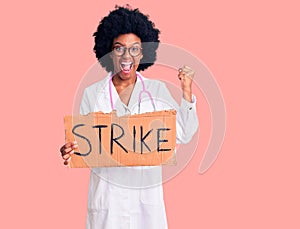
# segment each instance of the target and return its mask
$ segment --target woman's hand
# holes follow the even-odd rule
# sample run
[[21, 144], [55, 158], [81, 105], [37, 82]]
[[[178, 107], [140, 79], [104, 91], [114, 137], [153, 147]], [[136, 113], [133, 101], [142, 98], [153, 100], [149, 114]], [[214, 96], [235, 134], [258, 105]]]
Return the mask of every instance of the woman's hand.
[[76, 141], [72, 142], [69, 142], [64, 145], [60, 148], [61, 155], [64, 161], [64, 165], [68, 165], [69, 161], [71, 160], [71, 156], [74, 152], [75, 151], [73, 150], [78, 148], [78, 145]]
[[192, 102], [192, 84], [193, 78], [195, 73], [193, 69], [188, 66], [184, 65], [186, 66], [184, 66], [177, 71], [179, 71], [178, 76], [178, 77], [181, 82], [181, 86], [183, 93], [183, 98], [188, 101], [191, 102]]

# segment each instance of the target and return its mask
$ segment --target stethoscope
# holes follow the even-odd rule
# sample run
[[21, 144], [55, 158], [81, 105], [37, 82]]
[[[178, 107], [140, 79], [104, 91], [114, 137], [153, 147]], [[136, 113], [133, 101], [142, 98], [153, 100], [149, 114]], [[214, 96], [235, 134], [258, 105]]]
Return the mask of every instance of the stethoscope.
[[[144, 83], [144, 79], [143, 81], [142, 77], [139, 72], [136, 72], [137, 76], [140, 80], [142, 84], [142, 89], [139, 94], [138, 101], [138, 114], [140, 114], [140, 107], [142, 98], [142, 94], [145, 93], [147, 94], [150, 99], [152, 106], [155, 112], [156, 110], [156, 106], [155, 108], [154, 100], [150, 92], [148, 90], [147, 91]], [[109, 87], [110, 101], [112, 110], [115, 110], [115, 106], [114, 105], [112, 95], [112, 82], [113, 74], [111, 74], [109, 81]]]

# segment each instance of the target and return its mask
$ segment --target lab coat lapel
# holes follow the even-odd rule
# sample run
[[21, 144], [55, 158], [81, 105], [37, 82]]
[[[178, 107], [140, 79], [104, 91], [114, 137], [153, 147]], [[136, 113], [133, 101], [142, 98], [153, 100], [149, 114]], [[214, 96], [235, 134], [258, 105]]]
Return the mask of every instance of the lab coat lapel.
[[[96, 112], [100, 110], [105, 113], [110, 112], [112, 111], [110, 91], [109, 87], [111, 75], [112, 73], [110, 72], [106, 77], [104, 80], [103, 84], [99, 84], [96, 90], [97, 95], [97, 103], [98, 105], [96, 110], [93, 111]], [[116, 107], [115, 104], [118, 99], [118, 95], [115, 88], [112, 83], [111, 88], [111, 92], [112, 90], [111, 96], [112, 94], [112, 99], [114, 106], [115, 107]]]
[[[114, 85], [113, 84], [110, 80], [112, 73], [108, 73], [110, 74], [108, 75], [104, 86], [102, 90], [102, 92], [104, 95], [105, 100], [107, 105], [109, 106], [110, 110], [114, 110], [113, 109], [114, 106], [115, 111], [116, 110], [119, 102], [120, 102], [119, 96]], [[111, 94], [110, 91], [110, 87], [111, 89]], [[112, 100], [112, 104], [111, 103]], [[113, 104], [113, 106], [112, 105]]]

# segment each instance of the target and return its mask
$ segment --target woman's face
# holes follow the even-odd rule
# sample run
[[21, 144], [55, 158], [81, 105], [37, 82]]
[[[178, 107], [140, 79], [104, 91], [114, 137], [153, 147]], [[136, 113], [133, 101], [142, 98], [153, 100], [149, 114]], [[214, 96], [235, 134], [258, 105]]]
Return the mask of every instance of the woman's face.
[[134, 34], [130, 33], [128, 34], [124, 34], [120, 35], [116, 38], [113, 41], [112, 50], [111, 56], [113, 61], [114, 67], [114, 74], [118, 74], [120, 78], [124, 80], [129, 79], [133, 77], [135, 77], [136, 73], [135, 73], [137, 69], [141, 59], [143, 57], [141, 47], [141, 41], [139, 37]]

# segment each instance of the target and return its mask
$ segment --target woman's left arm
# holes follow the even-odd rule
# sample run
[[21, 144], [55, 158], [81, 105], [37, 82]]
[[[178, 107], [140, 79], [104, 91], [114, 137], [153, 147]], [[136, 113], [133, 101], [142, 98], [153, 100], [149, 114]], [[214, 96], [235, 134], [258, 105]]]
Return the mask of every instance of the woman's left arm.
[[193, 69], [187, 66], [183, 66], [183, 67], [179, 69], [178, 77], [181, 83], [182, 95], [181, 105], [177, 111], [177, 120], [176, 118], [177, 124], [177, 143], [185, 144], [189, 142], [198, 129], [198, 119], [196, 107], [196, 97], [192, 93], [192, 84], [195, 73]]
[[196, 106], [196, 97], [192, 93], [192, 83], [194, 75], [194, 71], [189, 67], [185, 66], [179, 70], [178, 77], [181, 83], [181, 87], [183, 95], [181, 101], [181, 105], [179, 106], [170, 93], [165, 84], [162, 84], [163, 86], [162, 90], [160, 90], [160, 98], [163, 98], [163, 101], [165, 101], [165, 105], [168, 104], [172, 109], [176, 109], [177, 112], [176, 117], [176, 142], [179, 144], [184, 144], [188, 143], [196, 132], [198, 128], [198, 120]]
[[179, 70], [178, 77], [181, 83], [182, 93], [183, 91], [183, 98], [187, 101], [191, 103], [192, 103], [192, 84], [194, 76], [195, 73], [193, 69], [185, 65], [181, 68]]

